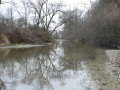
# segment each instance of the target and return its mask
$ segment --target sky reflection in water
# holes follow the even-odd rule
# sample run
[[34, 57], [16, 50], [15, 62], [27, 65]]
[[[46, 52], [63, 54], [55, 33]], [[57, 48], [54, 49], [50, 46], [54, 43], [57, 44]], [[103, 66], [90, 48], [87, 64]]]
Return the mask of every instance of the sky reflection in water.
[[73, 42], [59, 42], [54, 45], [38, 47], [26, 48], [17, 48], [11, 49], [13, 48], [7, 49], [0, 49], [0, 78], [4, 81], [6, 85], [8, 90], [88, 90], [89, 87], [90, 89], [91, 90], [97, 90], [101, 89], [106, 90], [119, 90], [117, 86], [116, 81], [109, 73], [106, 69], [106, 62], [110, 62], [105, 52], [107, 50], [93, 48], [86, 45], [82, 45], [76, 44]]

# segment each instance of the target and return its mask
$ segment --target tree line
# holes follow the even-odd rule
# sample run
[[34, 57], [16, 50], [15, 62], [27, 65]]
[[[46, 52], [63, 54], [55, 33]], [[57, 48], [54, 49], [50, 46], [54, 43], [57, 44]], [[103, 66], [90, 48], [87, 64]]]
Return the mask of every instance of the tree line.
[[[80, 9], [75, 9], [71, 15], [69, 19], [64, 25], [64, 30], [62, 32], [62, 38], [70, 40], [76, 40], [76, 39], [80, 41], [80, 42], [84, 42], [89, 44], [92, 45], [108, 47], [118, 47], [120, 44], [120, 1], [118, 0], [100, 0], [96, 1], [86, 13], [85, 15]], [[69, 13], [71, 11], [66, 11], [66, 13]], [[63, 15], [64, 19], [65, 18], [68, 17]]]
[[64, 13], [63, 9], [64, 5], [61, 1], [57, 3], [50, 3], [50, 1], [48, 0], [36, 0], [36, 2], [35, 2], [32, 0], [21, 0], [21, 2], [19, 4], [14, 2], [9, 3], [12, 5], [9, 9], [8, 7], [6, 14], [0, 14], [0, 34], [7, 36], [11, 43], [34, 43], [49, 42], [53, 40], [52, 37], [55, 31], [62, 25], [67, 21], [67, 18], [63, 20], [56, 21], [56, 18], [58, 18], [58, 15], [63, 14], [65, 14]]
[[91, 8], [86, 12], [78, 8], [76, 8], [73, 10], [66, 10], [65, 11], [63, 2], [54, 3], [50, 3], [50, 1], [48, 0], [37, 0], [36, 2], [32, 0], [21, 0], [20, 4], [13, 2], [9, 3], [12, 5], [9, 9], [8, 7], [6, 14], [0, 14], [0, 36], [6, 36], [11, 43], [33, 43], [50, 42], [53, 40], [53, 36], [55, 37], [59, 37], [59, 34], [60, 33], [55, 32], [59, 29], [59, 27], [63, 26], [63, 30], [60, 34], [62, 34], [62, 38], [64, 39], [73, 40], [79, 41], [83, 43], [87, 43], [91, 45], [113, 47], [118, 47], [120, 44], [120, 16], [120, 1], [118, 0], [98, 0], [94, 3], [92, 4], [91, 2]]

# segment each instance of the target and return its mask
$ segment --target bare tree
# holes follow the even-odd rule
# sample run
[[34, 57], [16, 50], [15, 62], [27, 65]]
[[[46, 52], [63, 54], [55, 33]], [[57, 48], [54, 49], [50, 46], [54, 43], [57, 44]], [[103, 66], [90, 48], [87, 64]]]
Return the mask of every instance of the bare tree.
[[63, 3], [61, 1], [58, 3], [56, 3], [52, 4], [54, 3], [49, 3], [49, 1], [47, 0], [37, 0], [37, 3], [33, 2], [29, 0], [29, 2], [34, 13], [34, 17], [36, 24], [37, 30], [39, 26], [40, 27], [44, 30], [48, 32], [52, 35], [54, 31], [56, 31], [57, 28], [64, 24], [65, 21], [67, 21], [67, 19], [63, 21], [57, 22], [56, 23], [56, 19], [55, 21], [56, 17], [62, 13], [64, 12], [62, 11]]
[[[60, 19], [58, 15], [65, 14], [62, 7], [64, 6], [62, 1], [61, 3], [61, 1], [57, 3], [50, 3], [50, 1], [48, 0], [39, 0], [35, 1], [31, 0], [21, 0], [20, 5], [15, 2], [9, 2], [12, 6], [13, 7], [9, 9], [7, 13], [8, 13], [8, 17], [3, 18], [5, 26], [4, 29], [4, 30], [11, 31], [6, 33], [9, 34], [9, 38], [12, 43], [21, 43], [25, 42], [30, 43], [36, 42], [39, 43], [44, 41], [45, 42], [50, 42], [52, 39], [53, 33], [59, 29], [59, 27], [63, 25], [68, 19], [69, 18]], [[15, 17], [14, 16], [18, 15], [17, 18]], [[1, 26], [3, 24], [2, 22]], [[22, 7], [22, 11], [21, 9]]]
[[26, 0], [22, 0], [21, 2], [23, 6], [24, 10], [24, 14], [23, 15], [25, 23], [25, 27], [26, 29], [28, 24], [28, 20], [30, 13], [29, 2]]

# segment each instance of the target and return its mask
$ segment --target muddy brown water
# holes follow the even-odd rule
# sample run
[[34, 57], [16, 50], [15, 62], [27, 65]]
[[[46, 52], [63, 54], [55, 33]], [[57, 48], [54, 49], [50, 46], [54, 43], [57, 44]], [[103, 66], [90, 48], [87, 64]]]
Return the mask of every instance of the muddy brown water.
[[[36, 47], [32, 47], [26, 48], [25, 47], [21, 48], [0, 48], [0, 77], [1, 79], [4, 83], [6, 87], [6, 90], [120, 90], [120, 82], [119, 77], [115, 76], [112, 72], [112, 66], [109, 65], [109, 62], [111, 62], [111, 52], [112, 54], [113, 52], [112, 57], [116, 56], [115, 51], [115, 50], [111, 50], [97, 48], [91, 47], [87, 45], [82, 44], [80, 45], [76, 43], [67, 41], [63, 42], [59, 40], [56, 44], [52, 45]], [[120, 50], [116, 50], [118, 53], [119, 51]]]

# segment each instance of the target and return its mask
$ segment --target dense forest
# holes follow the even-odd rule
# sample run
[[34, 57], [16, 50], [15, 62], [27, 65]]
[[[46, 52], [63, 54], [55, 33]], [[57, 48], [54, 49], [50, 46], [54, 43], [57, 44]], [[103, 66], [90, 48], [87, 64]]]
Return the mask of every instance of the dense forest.
[[[86, 13], [83, 18], [83, 12], [79, 9], [75, 9], [70, 17], [70, 18], [64, 26], [64, 31], [62, 33], [62, 38], [70, 40], [75, 40], [88, 43], [88, 44], [93, 45], [109, 47], [119, 47], [120, 43], [120, 0], [100, 0], [96, 1]], [[69, 13], [71, 11], [66, 11], [66, 13]], [[66, 16], [65, 17], [66, 19]]]

